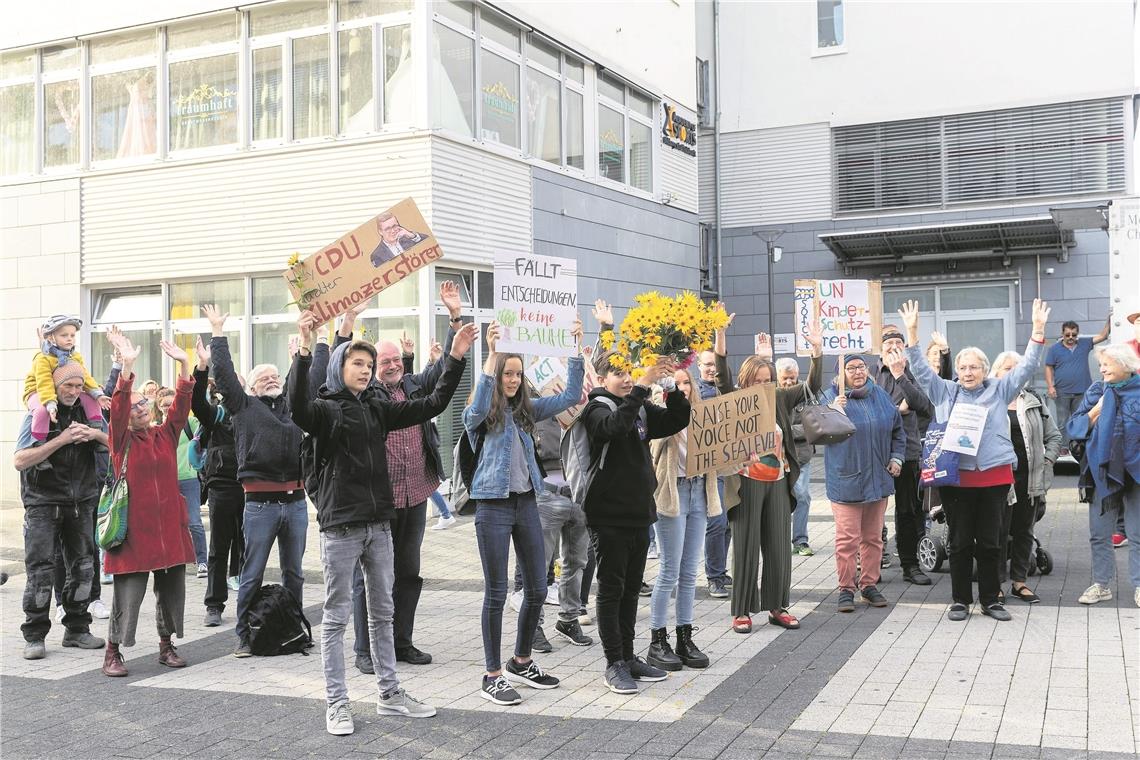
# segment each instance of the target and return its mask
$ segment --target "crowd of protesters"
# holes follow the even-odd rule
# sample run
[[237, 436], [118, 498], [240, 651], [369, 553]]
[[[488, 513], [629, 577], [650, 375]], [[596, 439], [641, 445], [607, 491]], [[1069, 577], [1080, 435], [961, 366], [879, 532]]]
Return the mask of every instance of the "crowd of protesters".
[[[164, 340], [159, 347], [179, 367], [174, 389], [135, 377], [141, 347], [113, 328], [111, 378], [99, 387], [76, 349], [82, 321], [66, 314], [47, 319], [25, 388], [26, 415], [15, 452], [25, 510], [24, 658], [43, 659], [54, 605], [65, 647], [103, 650], [105, 676], [125, 677], [148, 583], [154, 592], [159, 663], [177, 669], [188, 665], [171, 642], [184, 634], [188, 570], [206, 581], [204, 626], [220, 627], [233, 591], [234, 657], [252, 656], [250, 609], [262, 588], [274, 544], [286, 593], [303, 607], [310, 502], [315, 506], [324, 583], [320, 646], [326, 684], [326, 728], [339, 736], [354, 731], [345, 676], [344, 634], [353, 619], [355, 667], [376, 677], [380, 713], [429, 718], [436, 710], [401, 689], [396, 662], [425, 666], [433, 658], [412, 643], [423, 582], [419, 568], [430, 500], [438, 505], [440, 530], [457, 523], [438, 490], [446, 480], [473, 502], [475, 543], [485, 579], [481, 623], [485, 670], [478, 693], [497, 706], [522, 702], [517, 686], [551, 690], [561, 683], [531, 657], [552, 649], [541, 628], [553, 564], [560, 565], [556, 634], [576, 647], [594, 644], [582, 627], [594, 624], [606, 659], [602, 685], [625, 695], [683, 668], [706, 669], [711, 661], [694, 640], [694, 603], [702, 561], [709, 599], [731, 599], [726, 616], [733, 631], [749, 634], [756, 613], [785, 630], [802, 626], [790, 611], [793, 556], [810, 556], [811, 461], [821, 453], [825, 490], [834, 519], [838, 612], [890, 605], [882, 590], [888, 501], [894, 496], [895, 539], [904, 582], [930, 586], [916, 553], [932, 502], [939, 502], [949, 528], [949, 621], [967, 620], [977, 591], [980, 613], [1002, 622], [1012, 618], [1005, 601], [1041, 602], [1029, 583], [1034, 536], [1059, 456], [1078, 459], [1089, 518], [1093, 584], [1078, 598], [1086, 605], [1112, 598], [1113, 548], [1140, 536], [1140, 346], [1136, 339], [1099, 350], [1100, 381], [1088, 374], [1090, 352], [1108, 337], [1079, 338], [1079, 325], [1065, 321], [1058, 341], [1046, 350], [1047, 304], [1035, 300], [1026, 353], [1003, 352], [992, 361], [977, 347], [950, 348], [939, 333], [920, 345], [918, 304], [908, 301], [899, 312], [903, 327], [884, 326], [878, 355], [846, 354], [836, 363], [834, 383], [824, 388], [821, 331], [817, 323], [803, 336], [812, 352], [806, 382], [795, 359], [773, 361], [771, 340], [762, 333], [733, 377], [723, 328], [690, 370], [664, 356], [635, 380], [610, 351], [584, 349], [582, 323], [571, 330], [577, 345], [561, 392], [542, 398], [526, 381], [526, 356], [498, 351], [501, 327], [493, 322], [486, 331], [485, 361], [465, 405], [455, 473], [445, 473], [435, 419], [451, 405], [479, 328], [462, 319], [458, 287], [445, 281], [439, 295], [450, 316], [449, 332], [418, 373], [408, 344], [353, 339], [358, 305], [326, 340], [311, 313], [301, 313], [288, 373], [264, 363], [239, 376], [225, 332], [226, 315], [209, 303], [201, 308], [213, 332], [193, 353]], [[774, 383], [776, 450], [735, 471], [686, 475], [687, 430], [694, 402], [767, 383]], [[959, 456], [958, 482], [923, 496], [919, 480], [925, 434], [933, 422], [946, 422], [957, 404], [974, 405], [984, 421], [976, 454]], [[586, 361], [598, 377], [574, 423], [588, 450], [590, 479], [584, 493], [573, 493], [570, 463], [559, 460], [561, 429], [552, 418], [581, 403]], [[94, 543], [100, 493], [118, 477], [130, 492], [125, 539], [103, 552]], [[804, 414], [816, 402], [840, 411], [855, 428], [849, 439], [816, 448], [805, 431]], [[514, 646], [503, 663], [502, 620], [508, 598], [519, 616]], [[639, 597], [649, 594], [649, 646], [643, 658], [636, 649]], [[1140, 607], [1140, 539], [1128, 546], [1134, 601]], [[592, 312], [601, 330], [613, 326], [612, 308], [600, 300]], [[652, 589], [643, 580], [652, 543], [659, 563]], [[1047, 394], [1028, 387], [1044, 361]], [[93, 618], [109, 618], [105, 640], [90, 632]], [[516, 558], [515, 596], [507, 589], [511, 546]], [[104, 583], [113, 589], [109, 612], [100, 597]], [[592, 617], [587, 602], [594, 577], [597, 585]], [[1128, 317], [1140, 340], [1140, 313]], [[208, 533], [200, 515], [208, 504]]]

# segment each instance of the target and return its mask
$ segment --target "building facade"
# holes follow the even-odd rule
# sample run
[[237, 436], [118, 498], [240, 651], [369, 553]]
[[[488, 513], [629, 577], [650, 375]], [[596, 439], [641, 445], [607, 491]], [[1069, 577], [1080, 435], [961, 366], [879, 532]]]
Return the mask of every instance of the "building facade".
[[1110, 304], [1110, 283], [1133, 277], [1130, 294], [1116, 300], [1114, 331], [1131, 327], [1122, 321], [1140, 292], [1140, 243], [1133, 242], [1110, 255], [1109, 208], [1136, 195], [1136, 12], [1134, 3], [1033, 4], [885, 3], [850, 0], [698, 4], [698, 57], [711, 62], [709, 98], [701, 107], [700, 214], [705, 255], [714, 257], [718, 238], [722, 298], [737, 315], [729, 348], [737, 357], [750, 351], [752, 332], [792, 332], [792, 282], [798, 278], [856, 278], [882, 281], [884, 321], [891, 323], [902, 300], [919, 300], [923, 334], [939, 329], [953, 346], [978, 345], [992, 357], [1004, 349], [1023, 350], [1030, 332], [1032, 299], [1042, 297], [1053, 307], [1050, 335], [1057, 338], [1061, 321], [1073, 318], [1087, 335], [1100, 331]]
[[[212, 301], [231, 314], [227, 329], [242, 370], [267, 361], [284, 368], [296, 317], [281, 274], [291, 253], [309, 254], [406, 196], [414, 198], [444, 250], [444, 259], [382, 293], [361, 319], [370, 339], [413, 338], [420, 356], [447, 331], [446, 312], [436, 298], [440, 280], [459, 280], [466, 314], [486, 325], [493, 308], [492, 258], [497, 251], [532, 252], [578, 259], [580, 302], [602, 297], [624, 306], [643, 288], [696, 289], [700, 284], [696, 141], [682, 128], [696, 120], [695, 7], [691, 1], [653, 4], [331, 0], [252, 3], [237, 10], [216, 0], [181, 0], [109, 13], [78, 3], [0, 34], [0, 299], [0, 458], [9, 461], [23, 411], [19, 391], [37, 344], [35, 328], [49, 313], [79, 313], [86, 322], [81, 344], [95, 377], [105, 377], [111, 358], [101, 331], [116, 323], [145, 348], [137, 373], [170, 384], [174, 370], [158, 351], [163, 336], [186, 346], [209, 329], [198, 308]], [[448, 454], [459, 424], [460, 403], [438, 420]], [[5, 467], [0, 499], [18, 498], [18, 477]], [[481, 360], [477, 349], [457, 397], [464, 398]], [[668, 57], [657, 49], [662, 37], [676, 41]]]

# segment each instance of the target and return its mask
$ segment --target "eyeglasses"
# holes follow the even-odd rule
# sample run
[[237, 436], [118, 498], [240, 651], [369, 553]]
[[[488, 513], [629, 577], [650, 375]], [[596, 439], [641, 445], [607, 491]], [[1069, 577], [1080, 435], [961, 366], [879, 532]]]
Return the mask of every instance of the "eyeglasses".
[[141, 400], [132, 404], [132, 410], [136, 410], [140, 411], [147, 408], [151, 402], [145, 398]]
[[969, 371], [974, 372], [978, 372], [984, 369], [981, 365], [964, 365], [957, 368], [959, 372]]
[[847, 365], [846, 368], [848, 371], [855, 372], [866, 372], [867, 368], [865, 364], [860, 364], [856, 365]]
[[378, 361], [378, 366], [402, 365], [402, 358], [385, 358]]

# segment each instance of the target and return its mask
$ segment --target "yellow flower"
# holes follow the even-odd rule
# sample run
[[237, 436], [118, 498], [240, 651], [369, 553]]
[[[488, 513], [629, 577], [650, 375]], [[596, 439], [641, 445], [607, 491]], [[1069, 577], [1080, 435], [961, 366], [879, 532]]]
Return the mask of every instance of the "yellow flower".
[[606, 330], [600, 334], [600, 340], [603, 347], [607, 351], [611, 349], [614, 343], [615, 338], [613, 330]]
[[288, 266], [291, 268], [297, 265], [300, 261], [300, 256], [298, 252], [294, 252], [288, 260]]

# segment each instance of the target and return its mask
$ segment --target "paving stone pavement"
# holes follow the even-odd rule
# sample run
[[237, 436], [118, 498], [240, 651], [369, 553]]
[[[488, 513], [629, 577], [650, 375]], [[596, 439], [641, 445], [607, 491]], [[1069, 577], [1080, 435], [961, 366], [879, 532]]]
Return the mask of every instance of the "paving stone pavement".
[[[697, 641], [714, 662], [706, 671], [685, 670], [630, 697], [610, 694], [599, 681], [604, 661], [599, 644], [581, 649], [551, 636], [556, 650], [538, 661], [564, 681], [553, 691], [524, 690], [522, 706], [494, 707], [477, 696], [483, 657], [478, 623], [482, 582], [471, 519], [448, 531], [427, 531], [423, 555], [425, 586], [416, 626], [416, 645], [434, 655], [432, 666], [400, 666], [399, 675], [408, 692], [442, 709], [436, 719], [417, 721], [377, 716], [374, 680], [354, 670], [349, 639], [345, 656], [357, 733], [334, 738], [324, 731], [323, 679], [318, 656], [233, 659], [232, 598], [221, 629], [202, 628], [204, 581], [189, 576], [185, 638], [175, 643], [192, 666], [175, 672], [158, 666], [152, 611], [145, 602], [138, 646], [125, 651], [130, 677], [111, 680], [100, 675], [101, 653], [60, 648], [58, 626], [48, 635], [48, 658], [31, 663], [20, 658], [22, 573], [0, 588], [0, 756], [6, 758], [147, 757], [620, 758], [937, 758], [960, 757], [1015, 758], [1136, 757], [1140, 752], [1140, 619], [1127, 580], [1127, 550], [1117, 551], [1118, 581], [1115, 600], [1088, 609], [1074, 601], [1088, 583], [1087, 507], [1077, 503], [1073, 477], [1059, 477], [1037, 536], [1056, 559], [1053, 574], [1031, 580], [1043, 603], [1030, 607], [1011, 601], [1013, 623], [999, 624], [976, 613], [963, 625], [945, 620], [950, 578], [941, 572], [931, 588], [904, 584], [896, 566], [885, 571], [881, 588], [892, 604], [883, 610], [862, 606], [853, 614], [835, 613], [832, 519], [817, 485], [810, 530], [816, 556], [794, 558], [792, 605], [804, 627], [791, 633], [762, 623], [747, 637], [731, 632], [727, 602], [708, 598], [701, 578], [696, 607]], [[321, 579], [314, 521], [306, 557], [306, 610], [319, 642]], [[18, 510], [0, 511], [0, 559], [10, 572], [22, 551]], [[648, 646], [648, 599], [639, 610], [639, 646]], [[514, 614], [504, 618], [505, 655], [515, 635]], [[92, 631], [103, 636], [107, 625], [97, 620]], [[651, 560], [647, 580], [657, 572]]]

